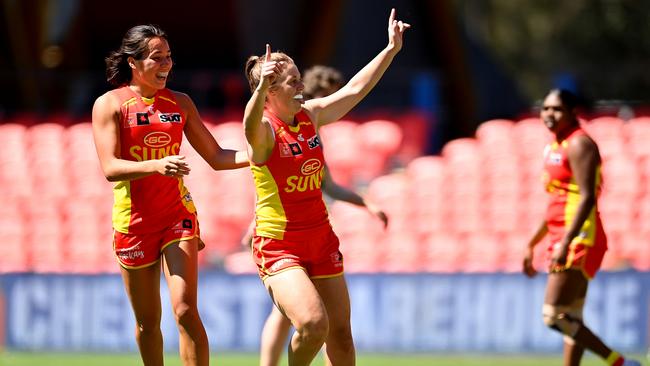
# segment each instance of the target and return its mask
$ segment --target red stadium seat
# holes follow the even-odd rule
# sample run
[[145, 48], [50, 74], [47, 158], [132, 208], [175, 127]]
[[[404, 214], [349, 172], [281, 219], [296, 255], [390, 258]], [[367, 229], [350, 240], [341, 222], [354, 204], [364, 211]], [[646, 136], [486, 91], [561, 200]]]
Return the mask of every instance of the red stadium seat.
[[397, 154], [401, 147], [403, 139], [403, 135], [401, 127], [397, 123], [387, 120], [372, 120], [359, 125], [355, 131], [356, 139], [361, 145], [361, 153], [363, 157], [363, 162], [359, 164], [359, 168], [356, 173], [360, 175], [362, 179], [366, 181], [380, 175], [385, 172], [395, 163], [390, 161]]
[[513, 121], [504, 119], [496, 119], [483, 122], [477, 128], [475, 133], [476, 137], [480, 143], [495, 147], [501, 145], [506, 145], [508, 146], [514, 143], [513, 131], [514, 123]]
[[224, 259], [224, 267], [227, 272], [233, 274], [257, 274], [257, 267], [254, 262], [251, 252], [247, 251], [240, 251], [227, 255]]
[[380, 249], [383, 265], [377, 270], [393, 273], [415, 273], [424, 270], [424, 264], [421, 258], [421, 250], [418, 236], [411, 232], [394, 232], [385, 236], [383, 232], [378, 237], [378, 241], [375, 246]]
[[541, 161], [544, 146], [551, 140], [551, 132], [547, 129], [539, 118], [527, 118], [517, 122], [513, 128], [514, 140], [519, 152], [521, 159], [525, 161]]
[[27, 129], [24, 125], [11, 123], [0, 124], [0, 144], [7, 153], [0, 154], [0, 184], [3, 188], [6, 194], [13, 196], [25, 197], [33, 194], [32, 179], [27, 162], [29, 161], [28, 152]]
[[650, 235], [646, 235], [635, 233], [630, 233], [621, 237], [621, 240], [627, 254], [626, 258], [634, 269], [641, 271], [646, 271], [650, 270], [650, 246], [648, 246], [648, 239], [650, 239]]
[[400, 230], [411, 227], [410, 215], [412, 207], [409, 204], [409, 184], [406, 174], [395, 173], [388, 175], [381, 176], [372, 180], [368, 186], [367, 197], [370, 202], [372, 202], [382, 209], [390, 218], [390, 230]]
[[244, 150], [247, 145], [243, 129], [243, 125], [241, 121], [231, 121], [218, 124], [211, 127], [210, 130], [217, 141], [222, 148], [240, 150]]
[[436, 122], [432, 118], [418, 111], [412, 111], [395, 116], [392, 120], [400, 124], [402, 130], [403, 140], [399, 151], [397, 155], [400, 160], [404, 164], [424, 154], [427, 148], [431, 134], [432, 124]]
[[456, 234], [448, 232], [435, 232], [424, 239], [422, 246], [422, 269], [428, 272], [449, 273], [461, 271], [465, 255], [461, 241]]
[[650, 160], [650, 144], [647, 143], [650, 141], [650, 117], [640, 117], [632, 119], [622, 126], [626, 142], [629, 146], [630, 151], [639, 159]]
[[27, 131], [27, 143], [29, 144], [28, 155], [28, 161], [31, 175], [34, 182], [34, 189], [40, 194], [45, 197], [52, 198], [64, 197], [69, 196], [69, 182], [66, 173], [72, 169], [68, 164], [67, 155], [65, 151], [66, 146], [65, 129], [62, 125], [54, 123], [43, 123], [30, 127]]
[[504, 256], [504, 239], [500, 235], [485, 231], [475, 231], [464, 234], [464, 244], [465, 258], [463, 264], [463, 270], [466, 272], [497, 272], [501, 270], [503, 265], [502, 261]]
[[349, 186], [353, 184], [354, 175], [361, 162], [362, 157], [360, 153], [360, 143], [357, 139], [356, 135], [357, 123], [349, 121], [338, 121], [338, 122], [327, 125], [319, 129], [319, 133], [323, 146], [326, 162], [333, 178], [336, 182], [345, 186]]
[[21, 272], [25, 272], [30, 270], [28, 263], [28, 251], [25, 242], [28, 230], [24, 219], [16, 207], [0, 213], [0, 235], [5, 239], [5, 243], [0, 246], [0, 273]]

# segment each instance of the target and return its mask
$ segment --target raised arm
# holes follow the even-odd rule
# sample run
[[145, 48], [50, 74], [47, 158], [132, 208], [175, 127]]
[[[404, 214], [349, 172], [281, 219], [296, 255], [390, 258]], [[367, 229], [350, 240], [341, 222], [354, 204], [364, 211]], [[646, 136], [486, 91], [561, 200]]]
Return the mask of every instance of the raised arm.
[[315, 123], [320, 126], [339, 120], [346, 114], [368, 94], [379, 81], [397, 53], [401, 50], [402, 46], [403, 34], [411, 25], [395, 19], [396, 13], [395, 9], [391, 9], [388, 24], [388, 45], [374, 58], [353, 77], [349, 81], [348, 83], [336, 92], [326, 97], [322, 98], [313, 99], [305, 103], [305, 109], [309, 111]]
[[248, 165], [248, 159], [246, 151], [238, 151], [226, 149], [222, 149], [221, 147], [201, 120], [198, 110], [190, 97], [183, 93], [174, 92], [175, 96], [186, 116], [186, 123], [184, 129], [185, 135], [188, 141], [204, 160], [215, 170], [233, 169], [243, 167]]
[[120, 155], [120, 146], [119, 125], [121, 118], [119, 100], [109, 92], [98, 98], [93, 106], [92, 117], [93, 138], [102, 170], [107, 180], [113, 182], [117, 181], [132, 180], [148, 176], [156, 173], [172, 177], [180, 177], [189, 174], [189, 168], [183, 156], [174, 155], [159, 159], [140, 161], [123, 160]]
[[249, 158], [256, 163], [262, 163], [266, 161], [272, 150], [274, 142], [273, 132], [270, 123], [264, 120], [263, 116], [265, 101], [267, 93], [273, 82], [282, 73], [283, 67], [282, 62], [271, 61], [271, 47], [267, 43], [264, 62], [261, 68], [260, 80], [257, 87], [254, 91], [245, 108], [244, 119], [243, 118], [244, 131], [247, 141]]

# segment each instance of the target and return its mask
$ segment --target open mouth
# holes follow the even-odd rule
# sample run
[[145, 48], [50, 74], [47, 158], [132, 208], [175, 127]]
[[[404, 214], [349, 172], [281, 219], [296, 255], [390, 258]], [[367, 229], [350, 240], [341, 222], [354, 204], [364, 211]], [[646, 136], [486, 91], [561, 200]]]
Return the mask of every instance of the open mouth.
[[156, 78], [161, 81], [163, 81], [167, 79], [169, 72], [158, 72], [160, 73], [156, 73]]
[[303, 101], [304, 103], [304, 96], [302, 94], [298, 94], [294, 96], [293, 99], [298, 101], [302, 103]]

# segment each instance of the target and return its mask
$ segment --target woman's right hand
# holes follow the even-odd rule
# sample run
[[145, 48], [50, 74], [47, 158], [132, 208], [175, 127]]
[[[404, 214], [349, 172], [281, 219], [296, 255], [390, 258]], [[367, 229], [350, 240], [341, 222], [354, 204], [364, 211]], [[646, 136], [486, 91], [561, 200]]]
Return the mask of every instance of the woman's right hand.
[[271, 48], [269, 44], [266, 44], [266, 52], [264, 57], [264, 61], [261, 68], [260, 77], [260, 81], [258, 86], [258, 90], [267, 90], [278, 78], [284, 69], [284, 63], [280, 62], [272, 61], [271, 56]]
[[536, 276], [537, 272], [534, 267], [533, 264], [534, 253], [533, 248], [528, 248], [523, 260], [523, 271], [526, 276], [530, 278]]
[[188, 164], [185, 160], [185, 157], [180, 155], [170, 155], [158, 160], [157, 161], [158, 165], [156, 170], [159, 174], [170, 177], [181, 177], [190, 174], [190, 168]]

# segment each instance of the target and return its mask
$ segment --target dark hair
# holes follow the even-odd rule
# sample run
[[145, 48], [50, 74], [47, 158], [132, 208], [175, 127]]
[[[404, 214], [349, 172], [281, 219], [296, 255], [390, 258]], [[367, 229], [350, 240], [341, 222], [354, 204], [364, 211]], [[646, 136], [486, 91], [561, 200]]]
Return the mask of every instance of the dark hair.
[[315, 65], [305, 71], [303, 77], [304, 88], [303, 93], [305, 99], [312, 99], [326, 96], [342, 87], [345, 83], [341, 72], [331, 67], [320, 65]]
[[556, 88], [549, 91], [548, 95], [554, 94], [558, 96], [558, 97], [566, 107], [570, 110], [583, 106], [584, 106], [584, 102], [576, 94], [566, 89]]
[[152, 38], [159, 37], [167, 39], [166, 33], [159, 27], [155, 25], [148, 24], [135, 26], [128, 30], [122, 40], [120, 48], [116, 51], [112, 51], [109, 56], [105, 58], [106, 66], [106, 76], [109, 83], [114, 86], [119, 86], [127, 84], [131, 81], [132, 75], [131, 69], [127, 60], [130, 56], [139, 61], [148, 49], [148, 43]]
[[[244, 70], [248, 81], [251, 92], [254, 92], [258, 85], [260, 80], [261, 74], [261, 67], [265, 59], [265, 55], [260, 56], [250, 56], [247, 60]], [[271, 61], [290, 63], [294, 63], [292, 59], [286, 54], [282, 52], [271, 52]]]

